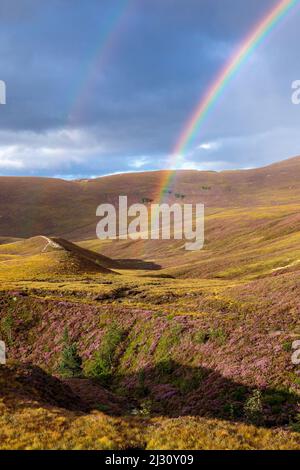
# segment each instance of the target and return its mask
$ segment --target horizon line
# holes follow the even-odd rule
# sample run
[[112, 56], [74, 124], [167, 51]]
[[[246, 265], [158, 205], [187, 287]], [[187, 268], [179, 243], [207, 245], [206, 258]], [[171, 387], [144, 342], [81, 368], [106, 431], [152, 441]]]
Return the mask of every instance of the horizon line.
[[182, 172], [218, 173], [257, 170], [261, 169], [284, 162], [295, 159], [299, 158], [300, 160], [300, 155], [294, 155], [296, 156], [289, 157], [279, 160], [275, 160], [270, 163], [260, 166], [242, 167], [238, 167], [230, 169], [223, 169], [217, 170], [190, 168], [182, 168], [178, 169], [168, 168], [155, 169], [141, 170], [131, 170], [119, 171], [108, 173], [101, 175], [78, 176], [74, 175], [64, 175], [59, 175], [59, 174], [51, 176], [43, 175], [1, 175], [0, 173], [0, 178], [28, 178], [51, 179], [55, 179], [72, 182], [88, 180], [91, 181], [111, 176], [118, 176], [123, 175], [152, 173], [173, 172], [177, 173]]

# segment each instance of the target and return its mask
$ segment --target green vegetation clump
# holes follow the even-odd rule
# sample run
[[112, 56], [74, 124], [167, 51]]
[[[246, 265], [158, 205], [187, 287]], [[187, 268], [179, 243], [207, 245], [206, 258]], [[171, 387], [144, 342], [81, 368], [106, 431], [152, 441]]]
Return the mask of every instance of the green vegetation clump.
[[274, 390], [268, 391], [264, 393], [263, 398], [264, 403], [268, 405], [270, 408], [273, 415], [275, 415], [279, 416], [282, 412], [284, 406], [289, 405], [287, 404], [292, 405], [292, 402], [298, 398], [294, 397], [290, 398], [290, 394], [288, 390], [282, 389], [278, 389], [280, 390]]
[[254, 390], [252, 394], [246, 401], [244, 405], [244, 412], [247, 419], [253, 424], [254, 424], [258, 425], [262, 423], [263, 417], [263, 407], [262, 394], [260, 390]]
[[86, 362], [84, 369], [85, 375], [96, 379], [105, 384], [111, 379], [114, 363], [116, 351], [122, 339], [124, 332], [119, 326], [113, 323], [108, 328], [103, 338], [99, 349], [95, 353], [92, 359]]
[[182, 330], [182, 325], [175, 324], [164, 333], [161, 337], [156, 350], [156, 357], [158, 360], [158, 362], [163, 369], [165, 368], [165, 364], [169, 364], [168, 363], [171, 357], [171, 352], [172, 348], [180, 342]]
[[6, 316], [1, 319], [0, 326], [0, 330], [9, 345], [13, 345], [13, 333], [14, 319], [11, 313], [9, 312]]
[[204, 378], [205, 374], [203, 370], [199, 369], [195, 370], [193, 374], [191, 375], [175, 377], [171, 380], [172, 384], [178, 388], [182, 394], [186, 394], [193, 391], [198, 388], [201, 384]]
[[292, 342], [290, 341], [285, 341], [282, 346], [284, 351], [287, 352], [291, 352], [292, 350]]
[[193, 338], [195, 343], [198, 344], [204, 344], [209, 340], [209, 336], [208, 332], [204, 331], [197, 331], [194, 336]]
[[194, 343], [199, 344], [204, 344], [210, 340], [216, 341], [219, 345], [223, 345], [226, 342], [227, 336], [226, 332], [221, 328], [212, 328], [207, 331], [202, 330], [198, 331], [194, 334], [193, 339]]
[[151, 413], [152, 406], [152, 402], [151, 399], [146, 399], [140, 402], [139, 408], [134, 409], [132, 412], [133, 416], [134, 415], [140, 416], [145, 418], [150, 417]]
[[300, 415], [299, 413], [296, 417], [295, 421], [292, 423], [291, 427], [292, 431], [299, 433], [300, 433]]
[[138, 375], [138, 379], [137, 396], [143, 398], [141, 397], [146, 397], [149, 393], [149, 389], [146, 384], [146, 380], [145, 371], [143, 370], [141, 370]]
[[226, 342], [227, 336], [226, 332], [221, 328], [219, 328], [213, 329], [213, 328], [209, 330], [209, 338], [216, 341], [219, 345], [222, 345]]
[[82, 360], [77, 351], [77, 346], [75, 342], [71, 342], [67, 328], [65, 328], [63, 338], [63, 344], [64, 346], [62, 351], [60, 364], [58, 369], [60, 374], [64, 377], [77, 377], [81, 375], [82, 371]]

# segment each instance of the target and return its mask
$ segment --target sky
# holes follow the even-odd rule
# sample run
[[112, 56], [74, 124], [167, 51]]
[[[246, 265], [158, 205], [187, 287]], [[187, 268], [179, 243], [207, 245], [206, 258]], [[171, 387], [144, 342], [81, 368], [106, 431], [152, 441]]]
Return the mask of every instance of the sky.
[[5, 81], [7, 88], [7, 105], [0, 105], [0, 175], [28, 175], [58, 177], [67, 179], [86, 178], [122, 172], [157, 170], [166, 168], [212, 170], [259, 167], [300, 154], [300, 106], [292, 105], [292, 81], [300, 79], [299, 48], [300, 6], [296, 7], [271, 33], [248, 59], [224, 91], [193, 141], [179, 158], [172, 157], [172, 151], [193, 110], [210, 85], [244, 39], [279, 0], [149, 0], [53, 0], [46, 2], [36, 0], [0, 0], [0, 79]]

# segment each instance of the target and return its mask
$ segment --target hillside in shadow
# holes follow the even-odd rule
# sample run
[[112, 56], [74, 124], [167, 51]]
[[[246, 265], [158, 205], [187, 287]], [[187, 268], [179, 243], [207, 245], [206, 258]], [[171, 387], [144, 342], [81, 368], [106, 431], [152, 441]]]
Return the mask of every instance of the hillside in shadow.
[[282, 426], [295, 421], [298, 409], [297, 396], [289, 391], [267, 388], [259, 390], [242, 384], [225, 377], [213, 370], [202, 367], [184, 367], [173, 360], [159, 362], [155, 367], [145, 367], [135, 374], [115, 375], [95, 379], [81, 378], [60, 379], [52, 376], [39, 368], [30, 364], [22, 364], [6, 367], [1, 367], [0, 374], [1, 387], [0, 396], [4, 403], [9, 404], [11, 397], [27, 408], [30, 400], [35, 399], [33, 406], [47, 405], [87, 413], [93, 410], [105, 410], [105, 413], [114, 416], [128, 416], [133, 414], [150, 417], [157, 416], [176, 418], [186, 416], [212, 418], [249, 423], [259, 426]]

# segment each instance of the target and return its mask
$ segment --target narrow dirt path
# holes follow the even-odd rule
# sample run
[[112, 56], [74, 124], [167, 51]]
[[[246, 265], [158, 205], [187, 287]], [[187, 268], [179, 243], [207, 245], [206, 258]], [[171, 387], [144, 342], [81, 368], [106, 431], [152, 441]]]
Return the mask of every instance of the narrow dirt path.
[[45, 252], [48, 247], [49, 246], [53, 248], [56, 248], [61, 249], [61, 246], [54, 242], [49, 238], [45, 236], [41, 236], [43, 235], [39, 236], [44, 239], [47, 243], [43, 249], [42, 252]]

